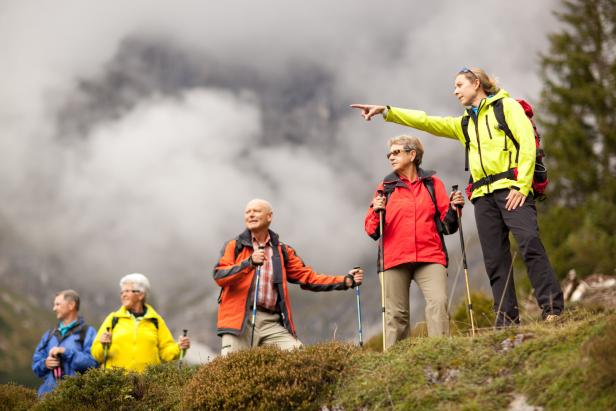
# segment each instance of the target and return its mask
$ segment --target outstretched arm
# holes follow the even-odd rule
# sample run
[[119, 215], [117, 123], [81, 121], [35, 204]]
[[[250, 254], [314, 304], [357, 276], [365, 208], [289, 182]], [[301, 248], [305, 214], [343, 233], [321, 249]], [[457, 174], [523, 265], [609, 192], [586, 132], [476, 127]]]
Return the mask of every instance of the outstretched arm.
[[361, 110], [361, 115], [368, 121], [374, 116], [378, 114], [383, 114], [386, 122], [393, 122], [427, 132], [434, 135], [444, 137], [459, 139], [464, 145], [464, 137], [462, 132], [461, 117], [450, 117], [428, 116], [424, 111], [405, 109], [380, 105], [360, 104], [352, 104], [350, 107]]
[[379, 105], [357, 104], [353, 104], [349, 107], [355, 108], [361, 110], [363, 116], [366, 121], [370, 121], [373, 116], [378, 114], [382, 114], [386, 110], [386, 106]]
[[[305, 265], [301, 258], [298, 256], [293, 248], [287, 245], [288, 259], [286, 266], [287, 276], [289, 282], [300, 284], [301, 288], [306, 290], [317, 291], [345, 290], [352, 287], [355, 282], [358, 286], [363, 280], [363, 270], [359, 269], [353, 269], [345, 276], [331, 276], [314, 272], [310, 266]], [[354, 277], [352, 281], [350, 277]]]

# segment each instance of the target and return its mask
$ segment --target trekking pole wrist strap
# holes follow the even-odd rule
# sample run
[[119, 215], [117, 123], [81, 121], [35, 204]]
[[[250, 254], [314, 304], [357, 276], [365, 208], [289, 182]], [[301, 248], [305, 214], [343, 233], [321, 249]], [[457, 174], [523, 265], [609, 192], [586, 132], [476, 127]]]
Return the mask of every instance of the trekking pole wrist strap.
[[354, 276], [352, 274], [348, 274], [344, 277], [347, 278], [349, 278], [351, 281], [351, 286], [348, 288], [352, 288], [356, 286], [357, 285], [355, 281]]

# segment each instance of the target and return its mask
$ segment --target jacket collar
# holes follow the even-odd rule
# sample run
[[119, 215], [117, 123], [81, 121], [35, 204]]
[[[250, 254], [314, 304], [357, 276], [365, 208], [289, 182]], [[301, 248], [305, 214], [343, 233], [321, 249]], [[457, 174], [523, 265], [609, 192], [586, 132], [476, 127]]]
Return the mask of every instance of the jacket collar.
[[[154, 318], [158, 317], [158, 315], [154, 309], [153, 310], [152, 306], [146, 303], [145, 306], [147, 310], [143, 318]], [[115, 317], [124, 317], [129, 318], [132, 316], [131, 315], [123, 305], [119, 310], [117, 310], [114, 314]]]
[[[404, 184], [398, 174], [394, 172], [392, 172], [385, 177], [383, 181], [384, 184], [396, 184], [394, 185]], [[433, 170], [425, 170], [421, 168], [418, 168], [418, 178], [421, 180], [426, 178], [431, 177], [437, 173]]]
[[[500, 89], [497, 93], [488, 97], [481, 101], [479, 105], [477, 114], [483, 109], [494, 103], [496, 101], [510, 96], [508, 92], [504, 89]], [[466, 107], [466, 114], [472, 117], [476, 116], [475, 115], [472, 107]]]
[[85, 324], [83, 317], [79, 316], [78, 317], [75, 323], [71, 328], [66, 331], [64, 335], [63, 336], [60, 330], [60, 324], [62, 323], [59, 323], [55, 330], [54, 329], [53, 333], [60, 341], [64, 339], [73, 334], [77, 333]]
[[[250, 230], [246, 229], [237, 237], [237, 241], [239, 241], [244, 247], [248, 247], [253, 248], [252, 239], [252, 235]], [[278, 246], [279, 242], [279, 235], [271, 230], [268, 230], [271, 242], [273, 246]]]

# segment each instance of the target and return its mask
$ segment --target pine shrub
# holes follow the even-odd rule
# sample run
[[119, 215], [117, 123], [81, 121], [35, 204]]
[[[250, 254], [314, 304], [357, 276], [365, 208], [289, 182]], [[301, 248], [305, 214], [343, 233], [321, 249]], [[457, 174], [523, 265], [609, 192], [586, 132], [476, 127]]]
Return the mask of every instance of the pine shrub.
[[10, 383], [8, 384], [0, 384], [0, 411], [4, 411], [13, 410], [18, 411], [30, 409], [36, 401], [37, 397], [36, 391], [33, 389]]
[[78, 377], [65, 377], [52, 392], [46, 394], [40, 402], [35, 405], [34, 410], [59, 410], [71, 408], [81, 410], [100, 410], [104, 409], [123, 410], [133, 409], [135, 405], [135, 399], [133, 395], [134, 377], [130, 374], [121, 369], [91, 369]]
[[220, 357], [201, 367], [185, 388], [183, 395], [183, 409], [230, 410], [244, 409], [257, 410], [286, 409], [301, 410], [320, 409], [321, 405], [329, 401], [341, 374], [357, 349], [347, 344], [332, 342], [303, 348], [291, 351], [284, 351], [271, 347], [265, 347], [234, 353], [226, 357]]
[[198, 367], [190, 366], [184, 366], [180, 368], [176, 362], [157, 365], [147, 368], [144, 374], [136, 374], [134, 377], [134, 389], [133, 393], [139, 404], [139, 409], [150, 410], [167, 410], [180, 409], [181, 401], [181, 396], [183, 388], [192, 378]]
[[584, 343], [583, 350], [589, 360], [588, 375], [588, 379], [589, 387], [601, 390], [616, 390], [616, 317], [612, 316], [605, 326], [602, 333], [594, 336]]

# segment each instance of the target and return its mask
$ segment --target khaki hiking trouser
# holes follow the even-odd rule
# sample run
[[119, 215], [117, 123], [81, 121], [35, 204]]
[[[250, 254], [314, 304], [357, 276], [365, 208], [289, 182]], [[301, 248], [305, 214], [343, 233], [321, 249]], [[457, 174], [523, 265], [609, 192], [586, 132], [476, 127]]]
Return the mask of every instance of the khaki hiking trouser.
[[[289, 350], [301, 347], [302, 343], [296, 338], [283, 326], [280, 314], [270, 313], [258, 310], [256, 314], [256, 323], [254, 337], [254, 346], [273, 345], [285, 350]], [[241, 350], [250, 348], [250, 343], [252, 331], [252, 324], [250, 323], [242, 335], [238, 336], [231, 334], [222, 334], [222, 344], [221, 355], [226, 355]]]
[[449, 336], [449, 318], [447, 310], [447, 271], [443, 265], [432, 263], [406, 263], [384, 271], [385, 309], [385, 351], [398, 341], [410, 336], [410, 307], [409, 296], [411, 281], [415, 280], [426, 301], [425, 315], [428, 329], [428, 337]]

